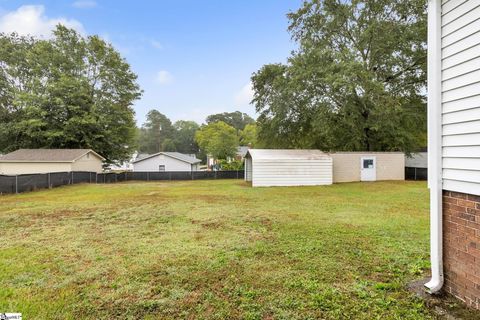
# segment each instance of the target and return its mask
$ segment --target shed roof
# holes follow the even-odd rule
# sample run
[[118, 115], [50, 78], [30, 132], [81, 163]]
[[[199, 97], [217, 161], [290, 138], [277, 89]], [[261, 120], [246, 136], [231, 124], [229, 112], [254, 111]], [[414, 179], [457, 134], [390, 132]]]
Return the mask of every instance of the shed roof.
[[133, 163], [137, 163], [151, 158], [162, 154], [169, 157], [174, 158], [178, 160], [192, 164], [195, 164], [201, 162], [201, 160], [191, 156], [177, 152], [159, 152], [134, 161], [133, 162]]
[[0, 156], [0, 162], [73, 162], [88, 153], [92, 153], [104, 161], [105, 159], [94, 151], [90, 149], [19, 149], [10, 153]]
[[311, 149], [313, 150], [303, 149], [249, 149], [247, 153], [255, 160], [319, 160], [329, 158], [329, 155], [319, 150]]

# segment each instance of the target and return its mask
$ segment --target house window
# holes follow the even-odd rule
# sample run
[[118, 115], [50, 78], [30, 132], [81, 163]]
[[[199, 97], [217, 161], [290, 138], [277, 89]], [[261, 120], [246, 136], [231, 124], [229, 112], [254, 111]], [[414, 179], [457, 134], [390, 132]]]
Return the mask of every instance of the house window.
[[369, 169], [374, 168], [374, 160], [372, 159], [364, 159], [363, 162], [363, 168], [365, 169]]
[[160, 172], [164, 172], [165, 170], [165, 165], [159, 165], [159, 170]]

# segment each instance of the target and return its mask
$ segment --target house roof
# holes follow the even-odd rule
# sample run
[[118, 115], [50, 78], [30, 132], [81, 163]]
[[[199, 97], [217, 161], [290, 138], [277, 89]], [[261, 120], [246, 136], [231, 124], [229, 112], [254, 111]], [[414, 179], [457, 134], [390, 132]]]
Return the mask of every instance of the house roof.
[[154, 157], [160, 155], [164, 155], [185, 162], [192, 164], [195, 164], [201, 162], [201, 160], [191, 156], [177, 152], [159, 152], [134, 161], [133, 162], [133, 163], [137, 163]]
[[0, 156], [0, 162], [73, 162], [80, 158], [88, 153], [92, 153], [104, 161], [105, 159], [94, 151], [90, 149], [20, 149], [10, 153]]
[[241, 146], [237, 147], [237, 152], [236, 154], [241, 157], [244, 158], [246, 156], [248, 149], [249, 151], [249, 146]]
[[146, 158], [150, 156], [150, 154], [144, 153], [139, 153], [139, 155], [138, 153], [134, 159], [134, 161], [140, 160]]
[[329, 156], [329, 155], [319, 150], [297, 149], [250, 149], [246, 152], [254, 159], [259, 160], [317, 160], [324, 159]]

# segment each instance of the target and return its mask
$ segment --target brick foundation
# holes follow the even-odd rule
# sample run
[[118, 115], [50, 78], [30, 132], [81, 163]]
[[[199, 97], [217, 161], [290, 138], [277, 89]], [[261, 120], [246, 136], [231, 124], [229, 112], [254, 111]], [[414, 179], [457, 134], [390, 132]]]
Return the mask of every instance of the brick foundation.
[[444, 290], [463, 301], [468, 305], [475, 308], [480, 309], [480, 196], [476, 196], [455, 192], [443, 191], [443, 256], [445, 283], [444, 284]]

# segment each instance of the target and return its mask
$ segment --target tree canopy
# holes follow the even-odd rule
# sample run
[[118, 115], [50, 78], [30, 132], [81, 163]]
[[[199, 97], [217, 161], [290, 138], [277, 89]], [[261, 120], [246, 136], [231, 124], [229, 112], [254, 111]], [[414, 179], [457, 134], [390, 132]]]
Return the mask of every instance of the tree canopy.
[[247, 124], [240, 134], [240, 144], [244, 146], [256, 147], [257, 145], [257, 126], [254, 122], [253, 124]]
[[238, 131], [243, 130], [247, 124], [255, 123], [255, 120], [245, 113], [238, 111], [233, 112], [227, 112], [216, 114], [209, 115], [206, 119], [207, 125], [214, 122], [221, 121], [233, 127]]
[[192, 121], [180, 120], [174, 123], [175, 133], [175, 138], [174, 138], [176, 149], [179, 152], [189, 154], [194, 154], [198, 153], [199, 149], [198, 145], [195, 140], [195, 133], [200, 127], [196, 122]]
[[175, 151], [175, 147], [174, 140], [175, 130], [169, 118], [157, 110], [154, 109], [149, 111], [146, 116], [146, 120], [140, 129], [138, 145], [140, 153], [141, 152], [152, 154], [164, 151]]
[[108, 162], [128, 160], [135, 147], [135, 124], [132, 103], [141, 96], [141, 91], [136, 81], [137, 77], [128, 64], [114, 48], [97, 36], [83, 37], [73, 30], [58, 25], [53, 33], [53, 38], [47, 40], [20, 36], [16, 34], [0, 34], [0, 151], [7, 152], [21, 148], [91, 148], [106, 158]]
[[236, 153], [239, 143], [236, 129], [222, 121], [217, 121], [201, 127], [196, 133], [195, 138], [202, 151], [212, 156], [217, 159], [226, 159], [229, 157], [234, 157]]
[[299, 46], [286, 63], [265, 65], [253, 75], [254, 104], [258, 113], [259, 139], [270, 147], [294, 147], [319, 148], [324, 150], [413, 151], [423, 143], [426, 132], [426, 2], [422, 0], [403, 1], [399, 0], [348, 1], [338, 0], [314, 0], [306, 3], [296, 12], [289, 14], [290, 24], [289, 30]]

